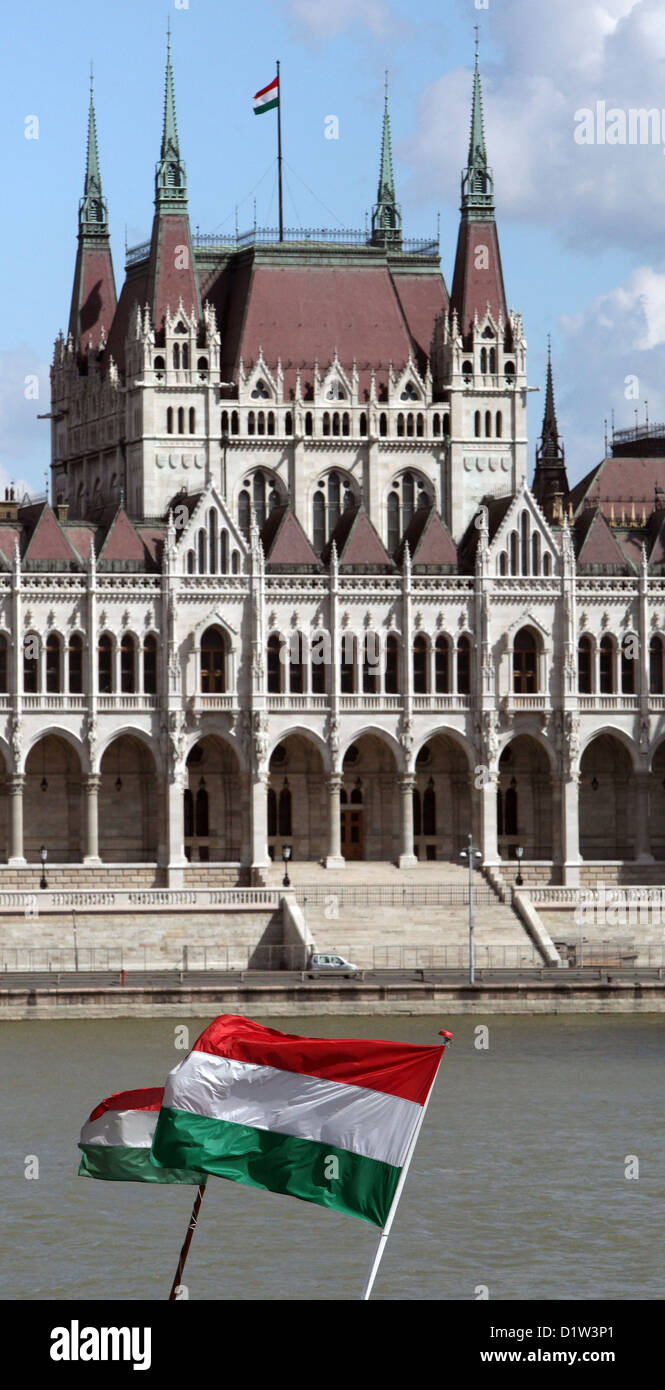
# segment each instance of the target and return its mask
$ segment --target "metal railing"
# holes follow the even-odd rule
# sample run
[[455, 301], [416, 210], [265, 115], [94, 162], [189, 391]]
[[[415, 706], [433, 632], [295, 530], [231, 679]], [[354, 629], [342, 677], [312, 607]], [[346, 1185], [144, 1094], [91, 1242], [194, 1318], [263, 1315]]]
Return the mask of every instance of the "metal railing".
[[[370, 884], [346, 885], [332, 882], [326, 885], [318, 883], [299, 883], [294, 885], [296, 897], [299, 904], [327, 905], [333, 899], [343, 906], [370, 907], [464, 906], [468, 904], [469, 898], [468, 884], [462, 883], [443, 883], [391, 885]], [[476, 906], [500, 905], [498, 897], [489, 886], [474, 886], [474, 902]]]
[[[317, 244], [371, 247], [373, 243], [369, 232], [363, 229], [327, 228], [316, 227], [298, 228], [284, 228], [281, 238], [279, 228], [272, 228], [255, 226], [242, 233], [193, 233], [192, 245], [199, 250], [219, 251], [240, 250], [254, 245], [291, 244]], [[411, 237], [401, 239], [400, 244], [387, 249], [413, 255], [438, 256], [440, 248], [438, 238]], [[147, 258], [152, 244], [149, 239], [126, 250], [125, 265], [131, 266]]]

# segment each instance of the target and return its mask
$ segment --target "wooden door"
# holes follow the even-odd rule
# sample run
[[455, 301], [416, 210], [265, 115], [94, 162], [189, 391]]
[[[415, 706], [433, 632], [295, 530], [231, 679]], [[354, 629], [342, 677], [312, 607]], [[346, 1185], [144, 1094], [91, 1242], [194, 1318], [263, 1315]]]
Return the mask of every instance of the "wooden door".
[[362, 809], [341, 809], [341, 846], [342, 856], [347, 860], [361, 860], [363, 856], [363, 814]]

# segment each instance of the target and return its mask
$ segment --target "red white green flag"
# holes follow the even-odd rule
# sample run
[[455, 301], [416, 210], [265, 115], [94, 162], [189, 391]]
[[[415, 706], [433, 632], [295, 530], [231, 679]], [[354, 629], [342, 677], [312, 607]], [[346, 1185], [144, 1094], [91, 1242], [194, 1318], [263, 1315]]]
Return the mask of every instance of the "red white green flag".
[[150, 1157], [152, 1141], [163, 1096], [163, 1087], [152, 1087], [116, 1093], [101, 1102], [93, 1111], [81, 1132], [79, 1147], [82, 1152], [78, 1175], [107, 1180], [194, 1184], [205, 1181], [205, 1175], [191, 1170], [179, 1171], [154, 1165]]
[[321, 1039], [285, 1034], [235, 1015], [222, 1015], [206, 1028], [190, 1053], [168, 1076], [153, 1142], [153, 1162], [178, 1170], [194, 1169], [317, 1204], [384, 1226], [403, 1170], [409, 1158], [444, 1048], [359, 1039]]
[[262, 114], [277, 107], [279, 103], [279, 80], [277, 77], [267, 86], [256, 93], [254, 97], [254, 114]]

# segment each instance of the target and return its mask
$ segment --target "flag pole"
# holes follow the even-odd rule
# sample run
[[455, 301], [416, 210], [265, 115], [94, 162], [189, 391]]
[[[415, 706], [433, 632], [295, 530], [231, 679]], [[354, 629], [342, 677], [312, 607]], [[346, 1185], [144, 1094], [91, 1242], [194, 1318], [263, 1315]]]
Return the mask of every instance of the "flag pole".
[[193, 1234], [197, 1224], [200, 1208], [206, 1185], [206, 1180], [199, 1185], [191, 1214], [187, 1232], [181, 1251], [176, 1272], [169, 1296], [169, 1301], [176, 1301], [177, 1291], [181, 1284], [182, 1276]]
[[444, 1054], [446, 1044], [444, 1044], [441, 1056], [425, 1102], [423, 1106], [420, 1118], [411, 1141], [385, 1225], [381, 1233], [372, 1264], [361, 1297], [361, 1301], [369, 1301], [381, 1260], [383, 1256], [414, 1152]]
[[278, 113], [278, 174], [279, 196], [279, 238], [280, 244], [283, 240], [283, 205], [282, 182], [282, 153], [281, 130], [281, 92], [280, 61], [277, 59], [276, 66], [277, 70], [278, 94], [278, 101], [277, 105]]

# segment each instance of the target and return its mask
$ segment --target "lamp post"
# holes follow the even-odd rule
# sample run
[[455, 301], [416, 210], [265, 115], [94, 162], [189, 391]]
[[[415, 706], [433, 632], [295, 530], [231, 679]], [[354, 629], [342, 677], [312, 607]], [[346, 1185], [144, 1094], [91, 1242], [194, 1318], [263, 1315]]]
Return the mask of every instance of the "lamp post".
[[469, 874], [469, 980], [471, 984], [475, 984], [474, 918], [473, 875], [473, 864], [474, 858], [482, 858], [481, 851], [474, 849], [472, 834], [468, 835], [468, 849], [460, 852], [460, 858], [468, 860]]
[[45, 869], [47, 858], [47, 851], [46, 847], [42, 845], [40, 849], [40, 856], [42, 868], [42, 873], [40, 883], [40, 889], [44, 890], [48, 887], [45, 873]]
[[288, 874], [288, 864], [291, 858], [292, 850], [290, 844], [284, 844], [282, 847], [282, 858], [284, 865], [284, 869], [283, 886], [287, 889], [290, 885], [290, 880]]
[[521, 871], [521, 863], [524, 852], [523, 846], [517, 846], [515, 852], [518, 862], [518, 870], [515, 882], [517, 887], [521, 887], [523, 884], [523, 879]]

